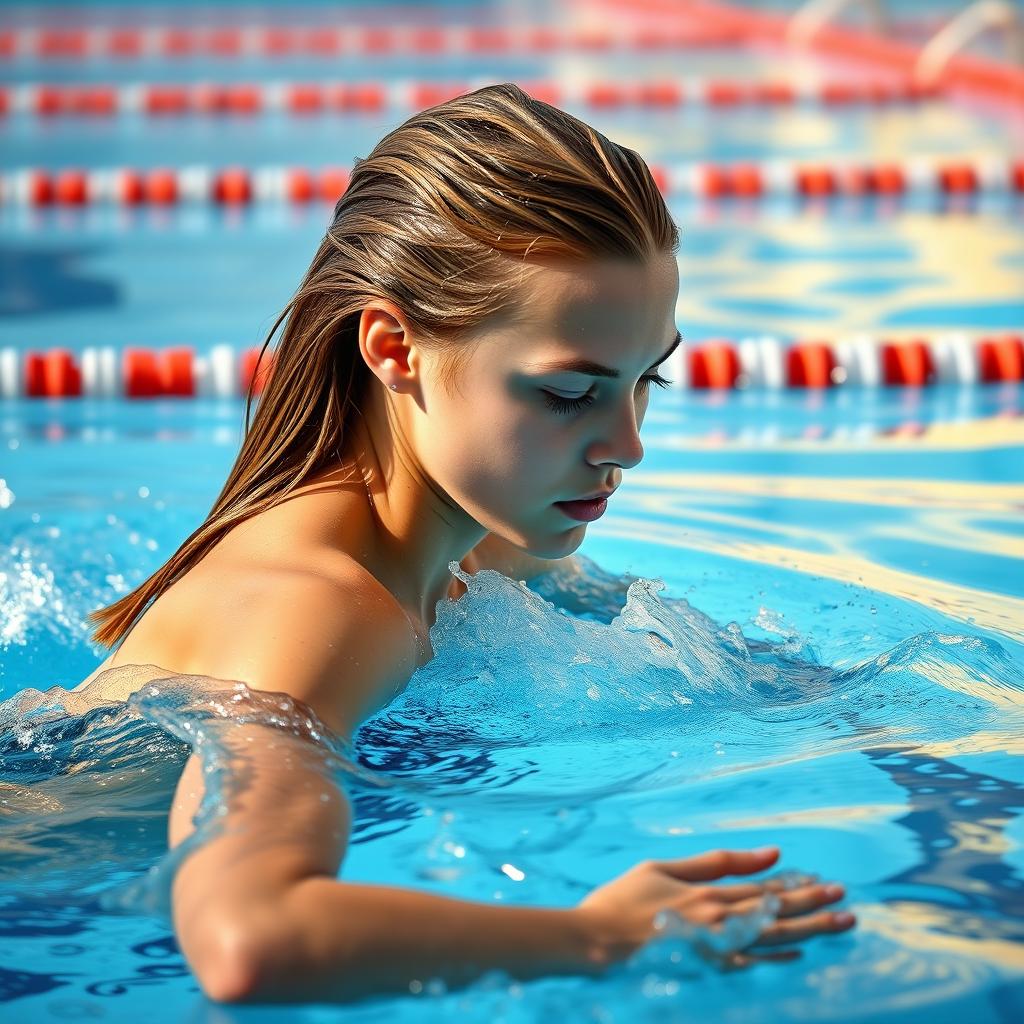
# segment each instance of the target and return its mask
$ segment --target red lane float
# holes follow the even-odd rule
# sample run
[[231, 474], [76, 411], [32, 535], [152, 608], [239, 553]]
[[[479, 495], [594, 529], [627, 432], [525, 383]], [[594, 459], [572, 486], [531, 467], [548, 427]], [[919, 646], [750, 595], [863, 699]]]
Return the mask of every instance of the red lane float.
[[978, 345], [979, 365], [981, 380], [987, 382], [1024, 379], [1024, 340], [1017, 335], [1000, 338], [983, 338]]
[[25, 363], [24, 393], [26, 397], [75, 397], [81, 395], [81, 374], [70, 350], [55, 349], [44, 353], [27, 353]]
[[145, 349], [129, 348], [123, 352], [124, 396], [134, 398], [153, 397], [161, 394], [161, 377], [157, 361], [157, 353]]
[[730, 342], [722, 340], [711, 340], [688, 352], [690, 385], [694, 388], [730, 389], [734, 387], [740, 372], [740, 365], [737, 351]]
[[82, 205], [90, 201], [91, 197], [89, 193], [87, 172], [81, 170], [73, 169], [67, 169], [57, 173], [54, 179], [53, 188], [53, 201], [58, 204], [69, 205]]
[[919, 387], [932, 383], [935, 376], [935, 365], [926, 342], [918, 340], [896, 344], [882, 342], [881, 351], [884, 383], [890, 385], [898, 385]]
[[[933, 192], [940, 195], [1024, 192], [1024, 158], [985, 157], [974, 162], [938, 160], [931, 162], [914, 159], [905, 166], [889, 163], [874, 165], [846, 162], [829, 165], [804, 165], [782, 160], [731, 165], [694, 163], [650, 166], [661, 193], [714, 199], [786, 194], [809, 199], [843, 196], [883, 196]], [[50, 171], [29, 167], [0, 174], [0, 205], [78, 205], [105, 202], [129, 205], [142, 203], [171, 204], [181, 201], [227, 203], [337, 201], [347, 186], [349, 170], [334, 166], [317, 170], [274, 167], [216, 169], [198, 166], [178, 169], [159, 168], [143, 171], [126, 168], [82, 170], [73, 168]]]
[[159, 385], [162, 394], [189, 397], [195, 395], [195, 383], [192, 350], [186, 346], [164, 351], [158, 361]]
[[[940, 383], [966, 384], [1024, 381], [1024, 338], [1019, 334], [975, 338], [960, 333], [896, 342], [866, 336], [834, 342], [801, 339], [787, 346], [771, 336], [733, 340], [716, 338], [688, 347], [675, 356], [667, 370], [678, 386], [691, 389], [776, 388], [817, 389], [837, 387], [879, 386], [922, 387]], [[274, 353], [269, 349], [261, 359], [259, 347], [237, 352], [229, 345], [218, 345], [202, 356], [186, 345], [160, 350], [140, 347], [85, 349], [78, 355], [63, 347], [42, 352], [0, 348], [0, 397], [115, 397], [148, 398], [164, 396], [233, 398], [246, 393], [251, 383], [255, 396], [263, 392], [273, 371]]]
[[835, 382], [834, 371], [838, 364], [835, 353], [828, 344], [820, 342], [802, 342], [794, 345], [787, 351], [787, 378], [789, 386], [818, 388], [831, 387]]
[[144, 177], [145, 187], [144, 196], [152, 202], [158, 204], [175, 204], [178, 200], [180, 191], [179, 178], [176, 172], [171, 169], [155, 169]]
[[[471, 90], [484, 82], [443, 83], [392, 80], [367, 82], [307, 82], [196, 84], [146, 83], [123, 86], [109, 85], [22, 84], [0, 87], [0, 115], [24, 113], [40, 117], [73, 116], [107, 116], [138, 113], [150, 116], [215, 115], [249, 116], [278, 111], [293, 115], [329, 112], [380, 111], [389, 108], [422, 109]], [[940, 95], [940, 88], [925, 89], [906, 80], [867, 82], [826, 82], [806, 87], [779, 81], [746, 82], [687, 78], [667, 78], [648, 81], [597, 81], [575, 85], [546, 81], [520, 83], [528, 93], [549, 103], [603, 109], [630, 107], [673, 109], [696, 103], [721, 108], [745, 105], [789, 105], [801, 100], [834, 106], [841, 95], [843, 104], [914, 102]]]
[[240, 361], [240, 386], [242, 395], [246, 393], [251, 383], [253, 394], [258, 395], [262, 393], [268, 383], [273, 366], [273, 351], [267, 351], [261, 359], [259, 349], [253, 348], [243, 352]]
[[217, 175], [214, 182], [214, 197], [217, 202], [230, 204], [247, 203], [252, 199], [252, 191], [250, 179], [247, 170], [240, 168], [229, 168]]

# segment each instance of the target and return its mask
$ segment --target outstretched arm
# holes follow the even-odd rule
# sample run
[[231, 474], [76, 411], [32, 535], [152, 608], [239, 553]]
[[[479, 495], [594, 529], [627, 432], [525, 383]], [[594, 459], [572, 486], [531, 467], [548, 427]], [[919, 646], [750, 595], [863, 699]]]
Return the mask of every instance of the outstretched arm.
[[[235, 798], [229, 798], [218, 832], [187, 857], [178, 872], [173, 889], [174, 924], [183, 952], [208, 997], [225, 1002], [345, 1002], [372, 995], [417, 992], [437, 977], [451, 987], [468, 983], [489, 970], [502, 969], [522, 978], [586, 970], [590, 945], [586, 922], [571, 910], [492, 905], [451, 898], [413, 889], [338, 880], [352, 821], [349, 799], [325, 769], [322, 750], [268, 726], [244, 725], [232, 730], [239, 753], [230, 775], [246, 782]], [[183, 776], [184, 786], [195, 785], [199, 767], [190, 761]]]
[[[437, 978], [449, 989], [461, 987], [496, 969], [523, 980], [554, 974], [599, 976], [658, 936], [665, 910], [676, 913], [676, 935], [693, 935], [695, 951], [729, 967], [747, 966], [761, 959], [797, 957], [797, 951], [777, 952], [771, 947], [848, 929], [853, 919], [821, 909], [843, 896], [841, 886], [831, 890], [811, 879], [787, 892], [768, 880], [713, 888], [707, 881], [762, 871], [778, 860], [778, 849], [758, 852], [719, 851], [676, 862], [645, 861], [593, 892], [579, 906], [559, 909], [472, 902], [408, 888], [341, 881], [335, 878], [347, 844], [352, 810], [342, 791], [326, 780], [319, 751], [262, 726], [246, 725], [234, 735], [242, 755], [233, 770], [246, 780], [245, 790], [229, 803], [222, 831], [185, 860], [174, 885], [174, 925], [184, 953], [206, 994], [216, 1001], [254, 1003], [351, 1001], [370, 996], [420, 992]], [[735, 914], [748, 915], [747, 935], [730, 938], [722, 930]]]

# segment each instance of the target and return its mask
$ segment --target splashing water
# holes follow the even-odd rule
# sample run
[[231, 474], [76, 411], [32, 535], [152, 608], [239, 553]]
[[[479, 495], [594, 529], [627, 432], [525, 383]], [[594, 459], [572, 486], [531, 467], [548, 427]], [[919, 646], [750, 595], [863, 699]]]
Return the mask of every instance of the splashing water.
[[[849, 828], [847, 772], [886, 774], [919, 802], [931, 791], [934, 820], [962, 826], [970, 807], [948, 770], [951, 755], [1020, 752], [1024, 723], [1021, 670], [996, 641], [935, 631], [911, 637], [878, 656], [841, 669], [819, 664], [812, 647], [792, 632], [776, 643], [748, 638], [735, 622], [722, 627], [684, 600], [664, 596], [661, 580], [610, 577], [585, 559], [587, 571], [563, 587], [559, 609], [536, 590], [487, 569], [468, 576], [453, 562], [449, 568], [468, 586], [463, 599], [439, 603], [431, 637], [435, 654], [393, 702], [361, 726], [350, 745], [332, 733], [308, 707], [284, 694], [252, 690], [241, 681], [174, 675], [154, 665], [110, 668], [83, 691], [26, 689], [0, 704], [0, 899], [27, 890], [100, 912], [168, 916], [171, 880], [183, 858], [222, 829], [226, 808], [245, 793], [245, 744], [236, 741], [242, 726], [264, 728], [284, 752], [305, 751], [328, 785], [341, 784], [353, 802], [355, 822], [344, 878], [362, 871], [361, 847], [376, 851], [366, 880], [431, 885], [466, 898], [496, 899], [495, 878], [518, 885], [517, 900], [566, 905], [671, 840], [693, 852], [722, 844], [723, 831], [764, 827], [771, 842], [795, 819]], [[913, 926], [937, 934], [952, 920], [935, 909], [961, 906], [988, 917], [985, 941], [1019, 942], [1024, 895], [1013, 871], [977, 873], [977, 863], [937, 846], [898, 876], [904, 898], [938, 912], [940, 921]], [[668, 911], [658, 920], [660, 936], [617, 974], [620, 995], [633, 981], [650, 998], [673, 994], [672, 978], [708, 968], [706, 956], [680, 957], [680, 950], [726, 952], [748, 946], [780, 910], [770, 893], [753, 913], [731, 917], [724, 929], [695, 928]], [[864, 935], [823, 940], [832, 956], [845, 947], [847, 985], [864, 984], [869, 959], [894, 956], [901, 934], [887, 905]], [[172, 851], [166, 849], [167, 809], [181, 769], [192, 749], [201, 757], [205, 790], [192, 835]], [[776, 995], [821, 1016], [843, 984], [811, 970], [780, 983]], [[919, 961], [889, 996], [917, 999], [956, 958], [935, 953]], [[894, 796], [865, 790], [857, 795], [866, 817]], [[568, 981], [535, 983], [553, 1008]], [[976, 795], [979, 819], [994, 814], [994, 799]], [[475, 986], [480, 1000], [496, 990], [493, 976]], [[711, 985], [702, 996], [706, 1010], [721, 991]], [[1021, 803], [1019, 795], [1002, 793], [1000, 807]], [[969, 971], [958, 992], [981, 984]], [[443, 986], [423, 984], [422, 991], [444, 997]], [[938, 890], [956, 895], [929, 905]], [[983, 978], [1003, 977], [988, 963]]]

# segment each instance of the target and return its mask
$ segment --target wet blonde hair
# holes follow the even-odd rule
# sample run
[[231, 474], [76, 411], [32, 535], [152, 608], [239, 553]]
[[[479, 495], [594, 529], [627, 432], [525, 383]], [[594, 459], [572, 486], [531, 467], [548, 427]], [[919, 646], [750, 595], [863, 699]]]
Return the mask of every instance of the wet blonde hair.
[[124, 637], [150, 603], [204, 557], [234, 526], [283, 500], [297, 485], [338, 459], [345, 429], [371, 374], [359, 352], [358, 331], [362, 309], [378, 300], [393, 302], [405, 315], [421, 346], [437, 351], [441, 380], [449, 386], [468, 346], [457, 343], [490, 318], [516, 306], [517, 262], [614, 258], [642, 261], [677, 251], [678, 231], [648, 167], [638, 154], [615, 143], [580, 120], [508, 83], [482, 88], [417, 113], [381, 139], [366, 159], [357, 159], [347, 187], [299, 289], [275, 321], [260, 351], [261, 363], [278, 328], [287, 321], [272, 358], [272, 372], [256, 371], [267, 379], [252, 422], [253, 385], [246, 396], [244, 439], [228, 478], [206, 518], [161, 568], [126, 596], [90, 614], [96, 641], [110, 647]]

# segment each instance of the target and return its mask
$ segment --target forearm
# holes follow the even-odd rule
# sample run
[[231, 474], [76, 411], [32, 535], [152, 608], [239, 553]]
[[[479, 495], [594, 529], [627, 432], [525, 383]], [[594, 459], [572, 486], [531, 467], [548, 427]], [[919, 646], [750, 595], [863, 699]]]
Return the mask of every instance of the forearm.
[[282, 907], [276, 941], [264, 942], [252, 998], [257, 1002], [316, 1001], [347, 1001], [367, 996], [421, 991], [431, 979], [441, 979], [449, 989], [464, 986], [490, 971], [501, 970], [523, 980], [551, 974], [600, 974], [602, 959], [574, 910], [507, 906], [459, 900], [412, 889], [341, 882], [323, 877], [307, 879], [292, 886]]

